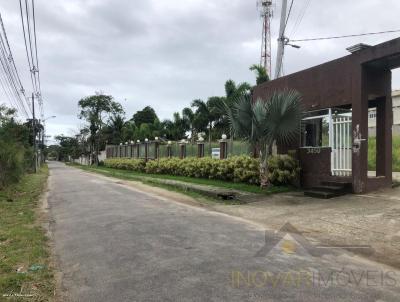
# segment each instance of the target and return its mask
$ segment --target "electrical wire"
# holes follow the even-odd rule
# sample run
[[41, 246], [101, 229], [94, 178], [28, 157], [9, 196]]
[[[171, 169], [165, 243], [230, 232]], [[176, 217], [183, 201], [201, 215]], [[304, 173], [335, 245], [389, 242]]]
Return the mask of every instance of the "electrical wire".
[[13, 96], [14, 96], [15, 100], [18, 105], [19, 110], [27, 116], [28, 116], [24, 103], [23, 99], [21, 97], [20, 92], [17, 86], [18, 86], [17, 81], [15, 77], [15, 75], [12, 70], [12, 67], [9, 60], [10, 56], [8, 55], [7, 51], [2, 35], [0, 35], [0, 48], [1, 54], [0, 52], [1, 57], [0, 58], [3, 69], [6, 76], [7, 81]]
[[354, 34], [338, 36], [323, 37], [311, 38], [299, 39], [289, 40], [292, 42], [303, 42], [316, 41], [327, 40], [338, 39], [354, 37], [367, 36], [372, 35], [376, 35], [383, 34], [400, 32], [400, 29], [396, 29], [398, 30], [391, 30], [378, 32], [374, 32], [358, 34]]
[[33, 77], [31, 70], [32, 70], [30, 57], [29, 55], [27, 42], [25, 26], [23, 9], [22, 6], [22, 0], [19, 0], [20, 8], [21, 23], [22, 23], [23, 34], [25, 46], [26, 54], [28, 61], [29, 68], [31, 79], [33, 89], [35, 90], [35, 87]]
[[291, 31], [290, 36], [294, 36], [297, 32], [304, 17], [311, 3], [311, 0], [307, 0], [306, 4], [304, 5], [302, 10], [300, 11], [298, 16]]
[[287, 15], [284, 28], [283, 33], [285, 33], [286, 28], [291, 14], [294, 2], [294, 0], [292, 0], [290, 5], [288, 15]]
[[[19, 86], [19, 93], [22, 94], [23, 98], [21, 99], [22, 105], [22, 106], [26, 107], [24, 106], [24, 102], [25, 100], [28, 110], [31, 114], [32, 113], [31, 111], [29, 102], [27, 102], [25, 94], [25, 90], [23, 86], [14, 60], [9, 42], [1, 14], [0, 15], [0, 23], [2, 31], [4, 37], [4, 41], [0, 41], [3, 43], [4, 50], [7, 55], [7, 57], [8, 61], [13, 64], [10, 64], [10, 65], [14, 81], [16, 81]], [[5, 44], [4, 46], [4, 42], [5, 40]]]

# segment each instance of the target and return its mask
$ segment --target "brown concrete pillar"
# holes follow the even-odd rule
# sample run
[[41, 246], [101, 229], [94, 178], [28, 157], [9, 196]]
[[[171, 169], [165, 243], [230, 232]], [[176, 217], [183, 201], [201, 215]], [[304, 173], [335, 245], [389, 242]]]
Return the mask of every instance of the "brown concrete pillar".
[[155, 146], [154, 153], [154, 158], [157, 159], [159, 158], [159, 142], [157, 141], [154, 142]]
[[180, 145], [180, 159], [184, 159], [186, 156], [186, 145], [187, 144], [183, 143], [181, 144]]
[[140, 155], [140, 141], [137, 141], [136, 148], [136, 158], [139, 159]]
[[172, 157], [172, 149], [171, 142], [168, 142], [167, 149], [167, 157], [170, 158]]
[[148, 143], [146, 140], [144, 144], [145, 148], [145, 160], [147, 163], [148, 159]]
[[353, 193], [365, 193], [367, 188], [368, 152], [368, 106], [367, 81], [367, 72], [363, 66], [355, 66], [352, 75], [352, 81], [351, 85], [352, 89], [352, 97], [353, 101], [352, 106], [352, 177]]
[[204, 156], [204, 142], [198, 142], [197, 145], [198, 149], [197, 156], [199, 158], [203, 158]]
[[226, 140], [220, 140], [220, 159], [226, 159], [227, 157], [227, 145], [228, 145]]
[[391, 72], [387, 71], [383, 76], [385, 85], [385, 92], [386, 96], [378, 99], [376, 103], [377, 116], [376, 119], [376, 163], [376, 176], [386, 176], [386, 181], [390, 184], [392, 181], [392, 129], [393, 119], [392, 108], [391, 85]]

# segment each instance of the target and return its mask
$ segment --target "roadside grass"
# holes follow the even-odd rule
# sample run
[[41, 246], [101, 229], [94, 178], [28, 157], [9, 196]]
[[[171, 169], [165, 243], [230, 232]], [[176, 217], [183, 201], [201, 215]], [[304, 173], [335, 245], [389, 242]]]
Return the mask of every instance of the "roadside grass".
[[158, 179], [165, 179], [179, 181], [196, 184], [211, 186], [227, 189], [232, 189], [245, 192], [268, 195], [278, 193], [288, 192], [294, 190], [294, 189], [288, 186], [271, 186], [266, 189], [262, 189], [258, 186], [244, 183], [238, 183], [218, 180], [210, 179], [194, 178], [182, 176], [167, 175], [155, 174], [150, 174], [137, 172], [105, 167], [103, 166], [94, 167], [92, 166], [90, 167], [77, 164], [68, 164], [70, 165], [77, 166], [84, 170], [96, 172], [101, 174], [115, 177], [123, 179], [130, 180], [143, 181], [143, 177], [153, 178]]
[[[400, 136], [393, 136], [392, 153], [392, 167], [394, 172], [400, 172]], [[371, 172], [376, 170], [376, 137], [371, 137], [369, 138], [368, 139], [368, 168]]]
[[52, 271], [49, 267], [50, 263], [50, 253], [48, 249], [48, 240], [43, 229], [38, 221], [37, 210], [40, 196], [45, 186], [48, 175], [48, 171], [47, 166], [43, 166], [37, 174], [26, 174], [19, 183], [8, 187], [0, 192], [0, 301], [51, 301], [54, 293], [54, 276]]

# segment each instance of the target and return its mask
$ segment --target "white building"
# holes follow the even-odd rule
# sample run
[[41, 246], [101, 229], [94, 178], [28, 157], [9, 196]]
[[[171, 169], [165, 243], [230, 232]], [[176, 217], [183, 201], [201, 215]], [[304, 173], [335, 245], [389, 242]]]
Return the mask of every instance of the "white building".
[[[392, 133], [395, 135], [400, 135], [400, 90], [396, 90], [392, 92], [393, 114], [393, 122]], [[374, 109], [370, 109], [369, 112], [368, 126], [369, 128], [369, 136], [375, 136], [376, 134], [376, 110]]]

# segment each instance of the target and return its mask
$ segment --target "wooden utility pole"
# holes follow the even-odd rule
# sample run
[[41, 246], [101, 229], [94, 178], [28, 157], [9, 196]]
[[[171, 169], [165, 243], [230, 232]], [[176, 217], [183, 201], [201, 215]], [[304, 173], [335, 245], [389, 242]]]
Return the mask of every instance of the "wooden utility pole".
[[37, 156], [36, 139], [36, 130], [35, 113], [34, 95], [34, 93], [32, 93], [32, 112], [33, 116], [32, 120], [33, 136], [33, 146], [34, 154], [33, 158], [34, 162], [33, 168], [35, 173], [37, 172]]

